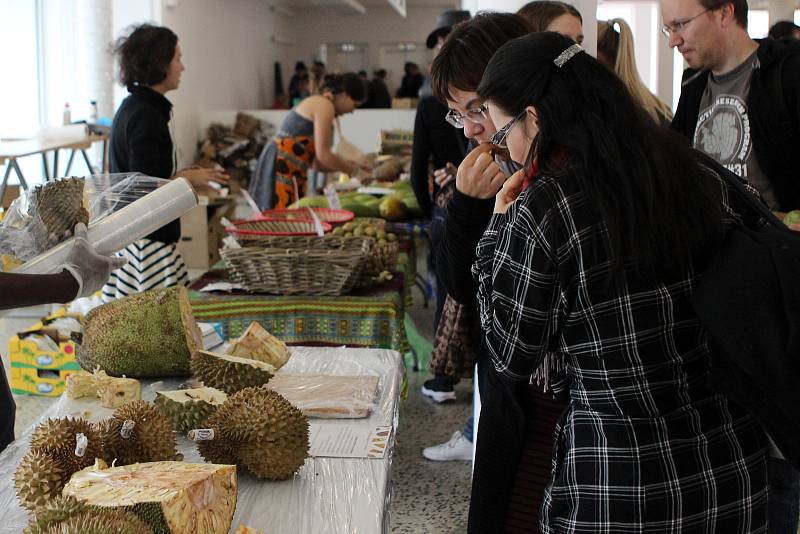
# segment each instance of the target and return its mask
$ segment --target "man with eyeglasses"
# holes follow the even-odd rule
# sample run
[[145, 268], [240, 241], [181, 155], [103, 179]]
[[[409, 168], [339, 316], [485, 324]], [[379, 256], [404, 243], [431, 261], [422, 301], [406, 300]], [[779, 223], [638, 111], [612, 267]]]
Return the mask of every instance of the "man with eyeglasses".
[[[784, 213], [800, 207], [800, 175], [796, 150], [800, 147], [800, 45], [766, 39], [758, 41], [751, 39], [747, 31], [747, 0], [662, 0], [663, 33], [672, 47], [678, 49], [690, 67], [684, 73], [680, 100], [671, 127], [688, 138], [696, 149], [703, 151], [752, 184], [772, 210]], [[769, 460], [769, 511], [770, 533], [796, 534], [800, 509], [800, 476], [772, 445], [772, 456]]]

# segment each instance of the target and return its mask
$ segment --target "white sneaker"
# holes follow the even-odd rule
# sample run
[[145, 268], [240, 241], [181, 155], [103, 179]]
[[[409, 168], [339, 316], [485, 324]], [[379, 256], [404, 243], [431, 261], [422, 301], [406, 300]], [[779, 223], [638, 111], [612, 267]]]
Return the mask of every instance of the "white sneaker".
[[453, 390], [447, 391], [438, 391], [430, 389], [423, 385], [421, 389], [422, 394], [430, 398], [436, 402], [441, 404], [446, 402], [453, 401], [457, 399], [455, 392]]
[[452, 436], [448, 442], [423, 449], [423, 456], [427, 459], [434, 461], [471, 460], [473, 453], [473, 444], [464, 437], [462, 431], [456, 431]]

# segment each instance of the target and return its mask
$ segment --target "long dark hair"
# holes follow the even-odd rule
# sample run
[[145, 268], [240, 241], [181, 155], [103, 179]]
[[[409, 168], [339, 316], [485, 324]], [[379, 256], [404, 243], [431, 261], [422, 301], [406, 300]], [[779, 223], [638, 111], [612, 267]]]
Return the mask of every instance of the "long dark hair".
[[698, 164], [693, 152], [677, 135], [656, 126], [643, 109], [637, 105], [619, 78], [588, 54], [581, 51], [559, 68], [553, 60], [575, 43], [560, 34], [543, 32], [518, 38], [501, 47], [488, 65], [478, 91], [479, 96], [514, 117], [530, 105], [537, 109], [539, 132], [529, 152], [528, 164], [536, 151], [541, 175], [553, 175], [566, 171], [555, 163], [559, 152], [566, 150], [570, 158], [566, 172], [573, 173], [592, 206], [607, 225], [612, 266], [610, 282], [620, 282], [626, 262], [632, 261], [639, 274], [662, 280], [684, 275], [695, 259], [719, 239], [722, 233], [720, 187]]
[[168, 28], [145, 24], [131, 27], [129, 35], [118, 38], [113, 49], [119, 63], [119, 80], [122, 85], [127, 86], [139, 85], [150, 86], [160, 83], [166, 78], [170, 64], [175, 54], [178, 41], [177, 35]]

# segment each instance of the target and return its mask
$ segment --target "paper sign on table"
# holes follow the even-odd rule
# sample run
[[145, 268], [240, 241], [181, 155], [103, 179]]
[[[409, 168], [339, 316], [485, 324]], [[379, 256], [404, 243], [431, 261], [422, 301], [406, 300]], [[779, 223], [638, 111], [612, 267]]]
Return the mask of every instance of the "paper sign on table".
[[370, 427], [347, 424], [334, 424], [316, 425], [312, 423], [310, 427], [310, 457], [367, 458], [384, 458], [386, 453], [392, 430], [391, 426], [380, 426]]

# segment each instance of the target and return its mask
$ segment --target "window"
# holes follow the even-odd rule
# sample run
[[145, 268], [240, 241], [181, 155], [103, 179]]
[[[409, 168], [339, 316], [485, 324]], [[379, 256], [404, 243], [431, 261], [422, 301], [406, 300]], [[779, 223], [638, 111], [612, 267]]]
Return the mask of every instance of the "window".
[[763, 38], [767, 37], [770, 25], [769, 22], [769, 14], [767, 10], [748, 10], [748, 32], [751, 38], [757, 39], [758, 38]]
[[0, 0], [0, 18], [3, 22], [3, 29], [0, 33], [0, 62], [3, 66], [4, 79], [0, 86], [0, 138], [23, 137], [34, 134], [40, 120], [38, 92], [37, 31], [37, 11], [35, 2], [21, 2], [13, 0]]

